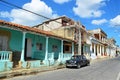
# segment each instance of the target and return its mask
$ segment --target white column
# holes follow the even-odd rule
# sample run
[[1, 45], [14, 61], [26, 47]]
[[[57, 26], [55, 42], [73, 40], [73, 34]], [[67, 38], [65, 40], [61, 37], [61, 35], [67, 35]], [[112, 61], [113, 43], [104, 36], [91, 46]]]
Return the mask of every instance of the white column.
[[106, 47], [106, 52], [105, 52], [107, 56], [108, 54], [108, 47]]
[[101, 57], [103, 54], [103, 46], [101, 46]]
[[94, 43], [94, 54], [96, 54], [96, 45]]
[[103, 42], [103, 38], [102, 36], [102, 40]]
[[106, 57], [107, 51], [106, 49], [107, 49], [105, 45], [104, 48], [104, 52]]
[[61, 61], [63, 58], [63, 40], [61, 40]]
[[25, 44], [25, 40], [26, 32], [23, 32], [23, 36], [22, 43], [22, 51], [20, 61], [24, 61], [24, 56]]
[[98, 51], [97, 54], [99, 57], [100, 53], [100, 45], [98, 43], [98, 49], [97, 47]]
[[105, 50], [104, 45], [103, 48], [103, 55], [104, 57]]
[[81, 55], [81, 45], [82, 47], [81, 40], [81, 33], [80, 29], [81, 31], [80, 27], [78, 31], [79, 31], [78, 35], [79, 33], [78, 37], [79, 35], [78, 46], [78, 54]]
[[111, 45], [109, 48], [109, 56], [111, 56]]
[[100, 46], [100, 56], [101, 54], [101, 44]]
[[48, 58], [48, 38], [50, 37], [46, 37], [46, 47], [45, 56], [45, 60], [49, 59]]
[[92, 50], [92, 45], [91, 43], [90, 50], [90, 55], [91, 55], [93, 51]]
[[113, 48], [112, 46], [111, 52], [111, 56], [113, 56]]
[[102, 45], [102, 56], [104, 52], [104, 47]]
[[74, 42], [72, 42], [72, 55], [74, 55]]
[[98, 56], [99, 51], [98, 48], [99, 48], [98, 44], [96, 44], [97, 52], [96, 50]]
[[100, 44], [99, 46], [99, 56], [100, 54]]

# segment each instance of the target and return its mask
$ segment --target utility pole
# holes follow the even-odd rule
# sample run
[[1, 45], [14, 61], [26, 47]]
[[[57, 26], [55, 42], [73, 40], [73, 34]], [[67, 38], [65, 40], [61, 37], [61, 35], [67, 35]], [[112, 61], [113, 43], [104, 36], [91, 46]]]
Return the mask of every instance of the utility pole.
[[77, 21], [76, 24], [76, 28], [78, 31], [78, 35], [77, 33], [78, 37], [78, 54], [81, 55], [81, 24], [77, 24]]
[[78, 54], [81, 55], [81, 30], [79, 26], [77, 27], [79, 27], [78, 30], [78, 38], [79, 36], [78, 41]]

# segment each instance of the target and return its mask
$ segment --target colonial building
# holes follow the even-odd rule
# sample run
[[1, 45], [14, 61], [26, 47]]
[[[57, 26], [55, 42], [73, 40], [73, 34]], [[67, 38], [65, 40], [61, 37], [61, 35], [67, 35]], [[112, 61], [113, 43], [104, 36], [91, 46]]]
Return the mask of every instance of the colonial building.
[[[88, 52], [89, 50], [89, 46], [86, 41], [87, 39], [87, 32], [85, 26], [84, 26], [78, 22], [76, 22], [73, 20], [65, 16], [63, 16], [58, 18], [57, 18], [46, 21], [41, 24], [40, 24], [33, 27], [39, 29], [43, 30], [50, 31], [57, 35], [62, 37], [71, 39], [76, 41], [75, 48], [75, 54], [85, 54], [83, 53], [87, 54], [90, 52]], [[70, 46], [69, 44], [68, 48]]]
[[91, 57], [92, 59], [99, 58], [109, 55], [110, 56], [115, 56], [115, 54], [117, 50], [117, 48], [115, 44], [116, 41], [113, 38], [107, 39], [107, 34], [101, 29], [96, 29], [87, 31], [84, 25], [80, 24], [79, 22], [75, 22], [75, 21], [65, 16], [63, 16], [58, 18], [49, 20], [42, 23], [33, 27], [25, 26], [13, 23], [0, 20], [0, 71], [3, 71], [10, 70], [13, 68], [19, 67], [22, 68], [34, 68], [44, 66], [58, 65], [62, 63], [64, 64], [66, 60], [70, 58], [72, 55], [77, 54], [83, 54], [87, 56], [89, 58]]
[[109, 56], [114, 57], [115, 57], [116, 53], [117, 53], [117, 49], [116, 42], [114, 38], [108, 38], [107, 41], [108, 46], [107, 47], [107, 52]]
[[99, 28], [100, 29], [89, 30], [88, 33], [91, 34], [91, 39], [90, 37], [91, 42], [90, 51], [91, 53], [92, 54], [90, 55], [95, 57], [96, 56], [97, 57], [106, 56], [107, 54], [106, 50], [107, 46], [107, 42], [106, 44], [107, 40], [107, 35], [103, 30]]
[[[71, 39], [62, 37], [55, 34], [49, 31], [45, 31], [29, 27], [30, 26], [25, 26], [13, 23], [0, 20], [0, 71], [3, 71], [10, 70], [13, 68], [19, 67], [24, 68], [33, 68], [37, 67], [53, 65], [57, 65], [61, 63], [65, 63], [66, 59], [69, 59], [74, 53], [74, 45], [75, 41]], [[68, 46], [69, 44], [69, 48]], [[64, 46], [64, 50], [63, 48]]]

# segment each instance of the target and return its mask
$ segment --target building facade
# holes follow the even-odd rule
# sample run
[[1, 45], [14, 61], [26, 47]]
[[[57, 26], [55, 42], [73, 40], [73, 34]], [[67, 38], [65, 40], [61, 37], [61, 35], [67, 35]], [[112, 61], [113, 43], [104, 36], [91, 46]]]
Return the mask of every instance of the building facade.
[[87, 56], [88, 59], [92, 59], [101, 58], [106, 56], [110, 56], [114, 57], [118, 49], [117, 48], [115, 39], [111, 38], [107, 38], [107, 34], [101, 29], [100, 28], [92, 30], [89, 30], [87, 31], [84, 25], [80, 24], [80, 22], [77, 22], [65, 16], [63, 16], [58, 18], [49, 20], [42, 23], [33, 27], [25, 26], [13, 23], [0, 20], [0, 71], [4, 71], [11, 70], [11, 69], [19, 67], [20, 68], [34, 68], [44, 66], [51, 66], [55, 65], [64, 64], [66, 60], [71, 58], [72, 55], [77, 54], [82, 54], [86, 56]]
[[91, 44], [90, 48], [91, 56], [93, 57], [94, 55], [94, 58], [107, 56], [107, 50], [106, 52], [107, 45], [106, 41], [107, 43], [107, 34], [101, 29], [96, 29], [94, 30], [89, 30], [88, 33], [92, 35], [89, 36], [91, 36], [90, 41], [91, 39]]
[[[16, 67], [23, 68], [34, 68], [43, 66], [58, 65], [61, 63], [65, 63], [65, 61], [71, 57], [74, 53], [74, 43], [75, 41], [70, 39], [58, 36], [53, 34], [52, 32], [46, 31], [41, 30], [33, 28], [26, 26], [21, 25], [12, 23], [10, 22], [2, 21], [1, 19], [0, 24], [0, 65], [0, 71], [3, 71], [10, 70], [13, 68], [18, 68]], [[68, 46], [69, 44], [69, 48]]]
[[116, 42], [114, 38], [108, 38], [107, 41], [108, 46], [107, 47], [107, 52], [110, 57], [115, 57], [115, 56], [117, 53], [117, 45], [115, 44]]
[[91, 45], [87, 44], [87, 32], [85, 26], [84, 27], [81, 23], [80, 25], [80, 22], [77, 22], [65, 16], [64, 16], [54, 19], [46, 21], [41, 24], [35, 26], [33, 27], [39, 29], [43, 30], [50, 31], [56, 34], [57, 35], [61, 36], [62, 37], [68, 38], [76, 41], [75, 48], [75, 54], [89, 54], [89, 50], [90, 52], [89, 48], [90, 46]]

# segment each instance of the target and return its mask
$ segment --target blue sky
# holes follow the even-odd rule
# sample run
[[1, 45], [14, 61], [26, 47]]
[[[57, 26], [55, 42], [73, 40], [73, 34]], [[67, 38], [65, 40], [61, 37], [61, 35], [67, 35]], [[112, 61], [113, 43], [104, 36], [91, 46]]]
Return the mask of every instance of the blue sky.
[[[120, 0], [4, 0], [8, 2], [9, 2], [26, 9], [30, 10], [34, 12], [45, 16], [51, 18], [53, 18], [65, 15], [72, 19], [76, 21], [80, 21], [86, 28], [88, 30], [97, 29], [95, 28], [100, 28], [105, 32], [107, 33], [108, 37], [109, 38], [114, 37], [117, 42], [118, 45], [120, 45], [120, 8], [119, 3], [120, 5]], [[16, 8], [14, 7], [12, 7], [1, 2], [0, 3], [0, 19], [16, 23], [24, 25], [32, 26], [40, 23], [45, 20], [44, 18], [36, 16], [37, 15], [32, 14]]]

